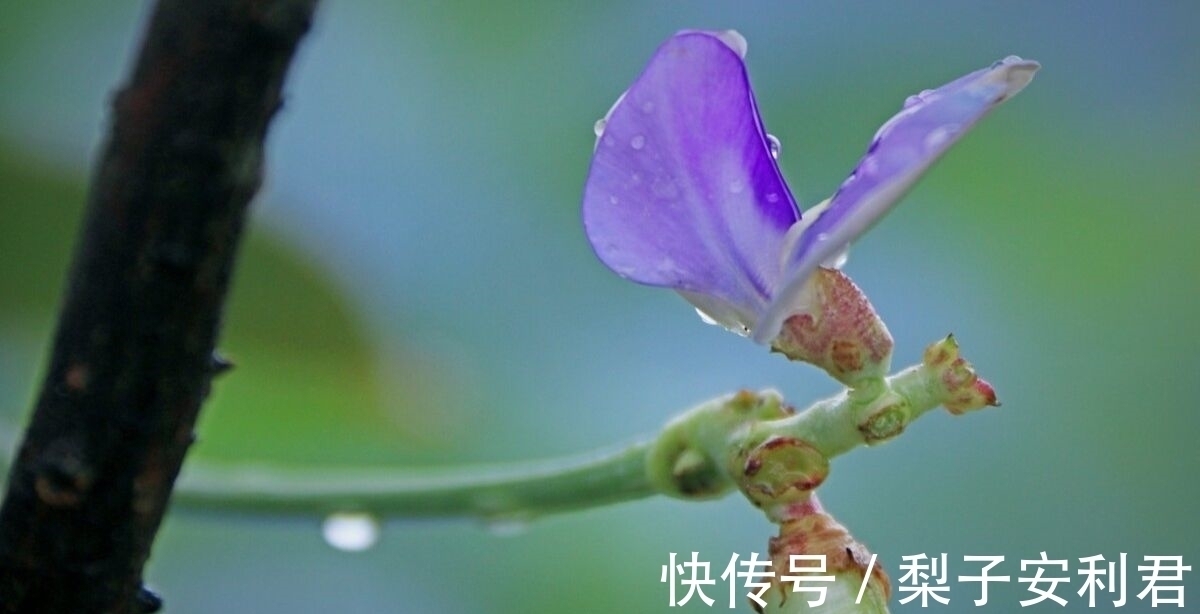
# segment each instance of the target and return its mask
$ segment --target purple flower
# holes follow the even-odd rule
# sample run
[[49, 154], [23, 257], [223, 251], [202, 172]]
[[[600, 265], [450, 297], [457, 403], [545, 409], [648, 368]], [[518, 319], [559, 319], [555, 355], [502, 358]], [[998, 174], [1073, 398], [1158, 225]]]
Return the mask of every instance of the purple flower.
[[850, 243], [882, 217], [911, 187], [932, 163], [993, 107], [1025, 88], [1040, 65], [1012, 56], [937, 88], [909, 97], [901, 111], [880, 128], [864, 156], [827, 204], [810, 211], [804, 219], [775, 162], [778, 143], [763, 129], [743, 62], [746, 42], [737, 32], [683, 31], [663, 43], [635, 83], [596, 126], [597, 142], [583, 197], [583, 223], [597, 256], [619, 275], [640, 283], [676, 289], [709, 320], [768, 344], [777, 338], [785, 321], [809, 308], [809, 281], [820, 265], [835, 265]]

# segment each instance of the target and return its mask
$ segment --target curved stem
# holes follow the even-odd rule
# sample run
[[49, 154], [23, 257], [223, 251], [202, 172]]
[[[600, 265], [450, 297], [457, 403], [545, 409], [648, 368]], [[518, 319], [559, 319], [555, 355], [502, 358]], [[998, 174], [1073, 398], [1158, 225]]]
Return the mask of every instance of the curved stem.
[[[237, 465], [190, 464], [183, 472], [172, 499], [176, 508], [283, 514], [323, 515], [344, 510], [393, 517], [473, 517], [488, 520], [526, 520], [546, 514], [601, 506], [660, 494], [690, 500], [715, 499], [739, 487], [776, 521], [789, 510], [790, 493], [804, 497], [825, 479], [829, 460], [860, 445], [880, 443], [894, 437], [918, 417], [942, 403], [957, 412], [995, 403], [994, 394], [958, 355], [957, 344], [950, 338], [930, 346], [922, 363], [897, 374], [818, 402], [793, 415], [775, 392], [742, 392], [712, 399], [680, 414], [652, 438], [615, 450], [580, 457], [501, 465], [482, 465], [437, 469], [368, 469], [324, 470]], [[766, 469], [746, 470], [753, 464]]]
[[174, 497], [175, 505], [195, 509], [312, 515], [344, 511], [366, 512], [383, 516], [428, 517], [477, 517], [485, 520], [528, 519], [546, 514], [593, 507], [648, 497], [658, 493], [646, 476], [646, 460], [650, 442], [638, 442], [622, 449], [576, 458], [506, 465], [469, 466], [443, 470], [348, 470], [343, 472], [269, 468], [196, 466], [183, 472]]

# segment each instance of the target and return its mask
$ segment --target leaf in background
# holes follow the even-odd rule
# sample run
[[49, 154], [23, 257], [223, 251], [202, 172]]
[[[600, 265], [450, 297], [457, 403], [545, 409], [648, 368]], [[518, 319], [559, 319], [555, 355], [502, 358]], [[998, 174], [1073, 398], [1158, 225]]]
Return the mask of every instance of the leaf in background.
[[[386, 365], [389, 397], [384, 404], [376, 351], [350, 305], [315, 262], [253, 227], [242, 250], [222, 333], [221, 351], [238, 365], [214, 384], [214, 393], [201, 418], [196, 455], [232, 460], [250, 459], [280, 462], [375, 462], [418, 461], [424, 447], [439, 440], [429, 434], [430, 421], [445, 413], [450, 379], [408, 352]], [[0, 246], [0, 370], [0, 382], [19, 382], [19, 389], [0, 389], [0, 409], [12, 417], [27, 410], [43, 362], [85, 197], [83, 184], [75, 177], [26, 160], [10, 148], [0, 145]], [[440, 399], [436, 411], [430, 409], [433, 398]]]

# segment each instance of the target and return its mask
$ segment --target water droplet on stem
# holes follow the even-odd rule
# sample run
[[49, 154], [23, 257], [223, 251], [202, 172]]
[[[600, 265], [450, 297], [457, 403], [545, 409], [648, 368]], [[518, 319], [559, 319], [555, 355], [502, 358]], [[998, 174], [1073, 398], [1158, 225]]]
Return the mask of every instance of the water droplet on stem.
[[359, 512], [337, 512], [329, 516], [323, 521], [321, 529], [324, 541], [333, 548], [347, 552], [361, 552], [369, 549], [378, 543], [382, 531], [378, 520], [370, 514]]
[[514, 537], [522, 534], [528, 530], [530, 523], [532, 519], [530, 515], [519, 513], [498, 515], [485, 519], [484, 523], [487, 530], [490, 534], [496, 537]]

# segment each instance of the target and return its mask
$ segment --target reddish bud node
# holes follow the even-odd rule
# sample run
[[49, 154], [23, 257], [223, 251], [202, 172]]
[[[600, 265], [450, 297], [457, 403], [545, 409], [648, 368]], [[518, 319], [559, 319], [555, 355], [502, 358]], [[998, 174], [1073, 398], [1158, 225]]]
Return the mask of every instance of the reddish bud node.
[[893, 342], [891, 335], [862, 291], [841, 270], [818, 268], [809, 283], [809, 297], [806, 311], [788, 318], [772, 347], [792, 360], [807, 362], [823, 369], [840, 382], [854, 388], [863, 379], [882, 377], [889, 368]]
[[[796, 505], [789, 508], [789, 515], [780, 521], [780, 534], [769, 541], [769, 555], [775, 569], [789, 569], [791, 555], [824, 555], [826, 560], [826, 573], [834, 575], [849, 573], [856, 576], [858, 585], [866, 574], [871, 560], [870, 552], [850, 535], [846, 528], [824, 511], [816, 497], [812, 496], [802, 505]], [[880, 592], [885, 600], [890, 595], [890, 582], [881, 565], [871, 567], [871, 582]], [[790, 585], [778, 583], [774, 586], [781, 592], [782, 602], [787, 600], [792, 591]]]
[[806, 499], [811, 491], [823, 483], [829, 472], [828, 459], [806, 441], [789, 437], [771, 437], [752, 449], [738, 451], [730, 460], [733, 475], [740, 475], [739, 486], [749, 499], [759, 507], [773, 507]]
[[859, 427], [860, 432], [862, 433], [867, 444], [873, 444], [888, 440], [900, 434], [906, 428], [909, 418], [908, 403], [899, 402], [894, 405], [887, 406], [871, 414]]
[[942, 403], [951, 413], [958, 414], [988, 406], [998, 406], [996, 393], [990, 384], [979, 378], [971, 364], [959, 355], [958, 344], [951, 335], [946, 338], [929, 346], [924, 353], [923, 362], [933, 377]]

